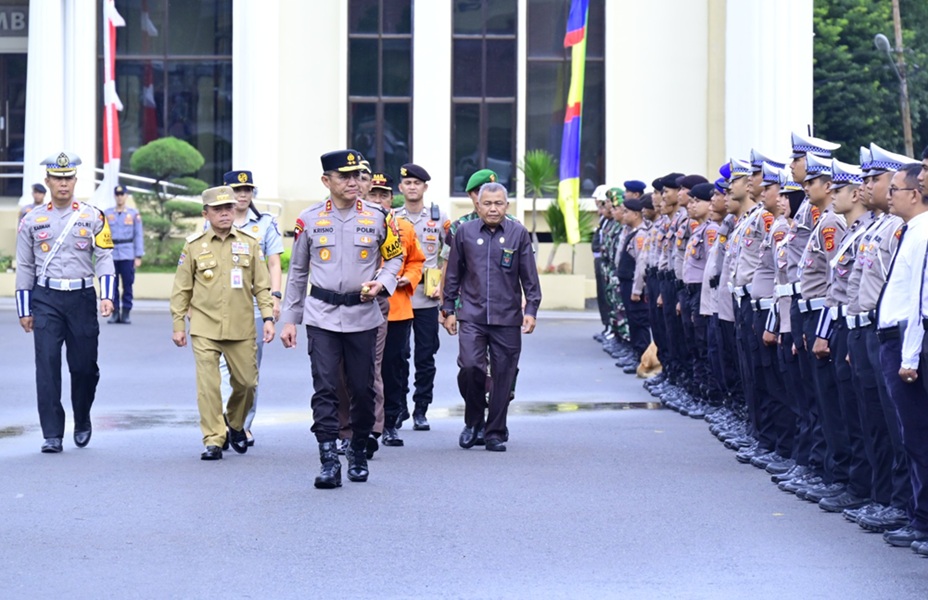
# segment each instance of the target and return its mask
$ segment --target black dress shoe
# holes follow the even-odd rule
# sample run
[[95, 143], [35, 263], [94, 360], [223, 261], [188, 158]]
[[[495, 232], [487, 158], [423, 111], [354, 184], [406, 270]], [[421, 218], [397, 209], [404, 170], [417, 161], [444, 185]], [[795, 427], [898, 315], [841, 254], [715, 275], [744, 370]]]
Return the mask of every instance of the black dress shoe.
[[501, 440], [497, 439], [487, 439], [486, 441], [485, 450], [493, 452], [506, 452], [506, 447], [505, 443]]
[[404, 441], [398, 436], [398, 432], [395, 427], [385, 427], [383, 433], [382, 442], [384, 446], [399, 447], [404, 446]]
[[254, 437], [251, 433], [250, 430], [245, 430], [247, 441], [246, 443], [248, 447], [252, 447], [255, 445], [255, 441]]
[[430, 425], [427, 420], [424, 412], [422, 413], [415, 412], [413, 415], [413, 420], [414, 422], [413, 429], [417, 431], [430, 431]]
[[373, 435], [369, 435], [366, 440], [365, 445], [365, 455], [368, 460], [371, 459], [379, 448], [379, 444], [377, 440]]
[[483, 446], [486, 444], [485, 435], [485, 426], [480, 426], [476, 431], [476, 437], [474, 445], [479, 446]]
[[468, 449], [475, 445], [477, 439], [476, 432], [474, 428], [465, 426], [459, 437], [459, 444], [461, 448]]
[[63, 451], [62, 438], [46, 438], [41, 448], [41, 453], [59, 453]]
[[236, 430], [229, 426], [228, 431], [227, 440], [232, 448], [236, 453], [243, 454], [248, 451], [247, 436], [243, 430]]
[[209, 461], [214, 460], [218, 460], [222, 459], [222, 449], [218, 446], [210, 445], [212, 446], [207, 446], [205, 450], [201, 454], [201, 460], [205, 460]]
[[91, 438], [92, 431], [89, 425], [86, 430], [78, 431], [74, 431], [73, 438], [74, 436], [74, 441], [77, 447], [82, 448], [87, 446]]

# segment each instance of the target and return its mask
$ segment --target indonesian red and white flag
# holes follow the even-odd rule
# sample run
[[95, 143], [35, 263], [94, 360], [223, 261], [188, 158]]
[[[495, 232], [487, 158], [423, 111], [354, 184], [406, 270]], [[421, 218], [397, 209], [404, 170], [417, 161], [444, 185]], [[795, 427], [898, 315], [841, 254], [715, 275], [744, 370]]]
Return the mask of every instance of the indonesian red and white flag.
[[119, 183], [121, 152], [118, 117], [117, 112], [122, 110], [123, 106], [117, 94], [115, 82], [115, 62], [116, 28], [124, 26], [125, 22], [115, 7], [115, 0], [102, 0], [103, 28], [104, 78], [103, 85], [104, 116], [103, 121], [103, 180], [94, 194], [92, 201], [95, 206], [104, 209], [115, 205], [114, 189]]

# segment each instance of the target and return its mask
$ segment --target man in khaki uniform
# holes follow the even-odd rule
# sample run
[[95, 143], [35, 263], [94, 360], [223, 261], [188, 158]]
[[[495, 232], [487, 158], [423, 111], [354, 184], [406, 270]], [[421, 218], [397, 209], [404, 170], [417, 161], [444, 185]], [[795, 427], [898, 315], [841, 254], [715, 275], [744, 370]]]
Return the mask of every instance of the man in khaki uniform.
[[[264, 321], [263, 342], [270, 343], [275, 334], [269, 272], [260, 250], [258, 240], [247, 232], [233, 226], [235, 201], [234, 191], [228, 185], [207, 189], [203, 194], [203, 215], [210, 225], [205, 231], [188, 237], [178, 263], [170, 305], [173, 321], [173, 341], [179, 348], [187, 345], [185, 316], [190, 312], [190, 335], [196, 363], [198, 406], [205, 450], [201, 455], [202, 460], [222, 459], [222, 449], [230, 444], [237, 453], [246, 453], [248, 446], [243, 424], [253, 402], [258, 379], [256, 333], [252, 313], [255, 298]], [[226, 409], [228, 424], [224, 421], [220, 384], [219, 357], [224, 357], [229, 370], [232, 390]]]

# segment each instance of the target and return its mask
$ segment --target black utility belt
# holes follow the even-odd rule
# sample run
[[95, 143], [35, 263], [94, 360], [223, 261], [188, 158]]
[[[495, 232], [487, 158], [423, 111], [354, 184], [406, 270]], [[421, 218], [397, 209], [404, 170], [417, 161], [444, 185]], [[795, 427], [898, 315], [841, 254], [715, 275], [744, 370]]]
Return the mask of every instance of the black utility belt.
[[360, 290], [355, 292], [347, 293], [340, 293], [332, 291], [316, 286], [312, 286], [310, 290], [310, 296], [317, 299], [332, 305], [339, 306], [354, 306], [362, 303]]
[[907, 321], [902, 321], [895, 326], [879, 329], [881, 328], [876, 328], [876, 334], [880, 342], [884, 342], [890, 340], [898, 339], [902, 337], [902, 332], [907, 326]]
[[696, 293], [701, 292], [702, 287], [702, 283], [690, 283], [688, 284], [684, 284], [684, 287], [688, 293]]

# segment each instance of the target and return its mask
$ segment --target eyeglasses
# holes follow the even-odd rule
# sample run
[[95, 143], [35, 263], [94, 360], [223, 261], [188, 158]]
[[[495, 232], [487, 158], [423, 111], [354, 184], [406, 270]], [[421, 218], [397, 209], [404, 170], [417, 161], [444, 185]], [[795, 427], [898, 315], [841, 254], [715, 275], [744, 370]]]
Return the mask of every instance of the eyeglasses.
[[894, 194], [899, 191], [915, 191], [919, 189], [920, 188], [899, 188], [894, 186], [890, 186], [889, 190], [890, 194]]

